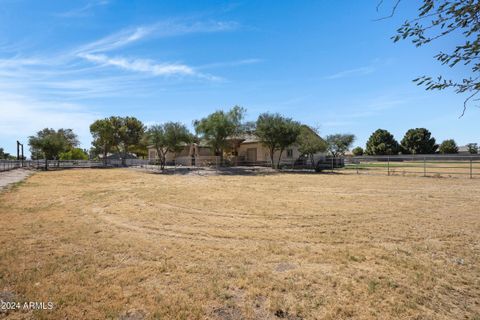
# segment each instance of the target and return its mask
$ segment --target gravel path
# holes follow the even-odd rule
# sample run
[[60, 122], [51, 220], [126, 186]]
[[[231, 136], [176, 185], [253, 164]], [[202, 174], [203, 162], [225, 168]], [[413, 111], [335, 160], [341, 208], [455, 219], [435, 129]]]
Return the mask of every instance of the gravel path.
[[33, 173], [33, 171], [31, 170], [19, 169], [15, 169], [13, 170], [2, 172], [0, 172], [0, 190], [1, 190], [10, 184], [18, 182], [24, 179]]

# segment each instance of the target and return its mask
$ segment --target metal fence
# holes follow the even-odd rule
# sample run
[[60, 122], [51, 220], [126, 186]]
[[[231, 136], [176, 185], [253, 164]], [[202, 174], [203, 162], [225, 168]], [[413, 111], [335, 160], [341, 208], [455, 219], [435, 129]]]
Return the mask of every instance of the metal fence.
[[[340, 171], [345, 173], [394, 175], [437, 176], [454, 176], [474, 178], [480, 178], [480, 155], [399, 155], [397, 156], [369, 156], [338, 158], [328, 157], [322, 159], [313, 166], [307, 159], [286, 159], [281, 161], [279, 169], [290, 170]], [[46, 169], [50, 170], [72, 168], [91, 168], [120, 167], [124, 166], [133, 167], [140, 167], [155, 170], [160, 168], [158, 161], [139, 159], [109, 159], [105, 161], [99, 160], [48, 160], [46, 164], [44, 160], [0, 160], [0, 172], [19, 168]], [[222, 159], [216, 156], [201, 156], [196, 158], [186, 157], [178, 157], [174, 160], [166, 163], [166, 168], [213, 168], [243, 166], [271, 167], [271, 161], [261, 161], [251, 162], [234, 159]]]
[[22, 167], [22, 161], [20, 160], [0, 160], [0, 172], [6, 171]]
[[351, 157], [345, 159], [345, 170], [355, 171], [358, 174], [375, 174], [396, 175], [400, 175], [409, 176], [407, 175], [430, 177], [434, 176], [439, 177], [457, 176], [461, 177], [476, 178], [480, 177], [480, 155], [397, 155], [393, 156], [371, 156]]

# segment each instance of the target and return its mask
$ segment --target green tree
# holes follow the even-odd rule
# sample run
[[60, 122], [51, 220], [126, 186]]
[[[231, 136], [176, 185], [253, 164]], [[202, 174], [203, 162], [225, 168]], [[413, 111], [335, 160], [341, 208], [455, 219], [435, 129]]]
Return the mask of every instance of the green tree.
[[45, 169], [48, 169], [48, 160], [59, 159], [60, 153], [68, 151], [75, 147], [79, 144], [76, 134], [74, 134], [72, 129], [60, 129], [57, 131], [53, 129], [46, 128], [37, 132], [36, 136], [29, 136], [29, 144], [32, 154], [43, 157], [45, 160]]
[[394, 155], [398, 154], [400, 150], [398, 142], [394, 138], [392, 134], [386, 130], [382, 129], [378, 129], [370, 136], [367, 142], [365, 152], [368, 155]]
[[88, 160], [88, 155], [83, 149], [79, 148], [73, 148], [65, 152], [60, 153], [59, 158], [61, 160]]
[[122, 155], [122, 164], [125, 165], [127, 156], [129, 152], [138, 147], [142, 142], [143, 137], [145, 132], [145, 127], [141, 121], [134, 117], [130, 117], [111, 117], [110, 120], [112, 123], [114, 130], [114, 138], [115, 144], [117, 148]]
[[176, 154], [184, 148], [185, 143], [191, 142], [192, 136], [184, 124], [176, 122], [167, 122], [167, 123], [150, 127], [147, 131], [146, 136], [147, 134], [148, 143], [156, 149], [159, 159], [161, 170], [163, 170], [165, 166], [167, 153], [170, 152]]
[[115, 133], [115, 129], [111, 120], [111, 118], [107, 118], [103, 119], [97, 120], [90, 125], [90, 131], [93, 137], [92, 145], [94, 153], [99, 153], [103, 154], [103, 161], [106, 162], [108, 153], [116, 146], [117, 142]]
[[13, 160], [17, 158], [8, 153], [4, 152], [4, 149], [2, 148], [0, 148], [0, 159]]
[[320, 152], [325, 152], [327, 149], [327, 145], [325, 141], [318, 135], [318, 131], [315, 129], [305, 125], [301, 125], [300, 133], [297, 139], [298, 149], [301, 154], [306, 156], [310, 161], [312, 166], [315, 166], [314, 155]]
[[453, 139], [447, 139], [449, 140], [445, 140], [440, 144], [439, 148], [439, 152], [443, 154], [453, 154], [458, 153], [458, 147], [456, 143]]
[[362, 156], [364, 153], [364, 151], [362, 147], [358, 146], [352, 149], [352, 154], [355, 156]]
[[[258, 116], [256, 124], [256, 134], [264, 146], [268, 149], [271, 162], [272, 168], [279, 168], [282, 153], [287, 148], [295, 143], [301, 131], [301, 124], [289, 118], [284, 117], [277, 113], [274, 114], [270, 113], [264, 113]], [[279, 153], [278, 160], [275, 166], [274, 155], [277, 150]]]
[[[480, 67], [480, 2], [476, 0], [423, 0], [418, 12], [418, 16], [405, 22], [397, 31], [397, 33], [392, 39], [396, 42], [403, 39], [411, 39], [413, 44], [418, 47], [426, 45], [440, 38], [449, 37], [449, 41], [443, 43], [450, 44], [455, 48], [439, 52], [435, 57], [441, 64], [451, 67], [462, 65], [462, 70], [469, 70], [463, 66], [469, 66], [470, 70], [459, 80], [446, 79], [442, 76], [435, 77], [423, 76], [413, 80], [419, 85], [424, 85], [427, 90], [440, 90], [451, 88], [457, 93], [469, 93], [464, 103], [462, 116], [465, 112], [468, 101], [480, 92], [480, 79], [479, 75]], [[401, 1], [397, 0], [392, 12], [392, 16]]]
[[326, 137], [326, 141], [328, 146], [328, 150], [334, 158], [335, 157], [336, 157], [344, 155], [346, 151], [348, 151], [351, 146], [355, 140], [355, 136], [352, 134], [332, 134], [334, 135], [329, 135]]
[[435, 138], [431, 137], [431, 132], [424, 128], [415, 128], [407, 131], [404, 137], [401, 142], [401, 145], [404, 153], [423, 154], [430, 154], [435, 153], [438, 147], [436, 143]]
[[246, 110], [243, 108], [235, 105], [230, 111], [226, 112], [222, 110], [217, 111], [199, 120], [194, 121], [195, 132], [202, 138], [206, 140], [213, 150], [216, 156], [220, 156], [221, 162], [223, 161], [223, 150], [229, 146], [228, 138], [237, 136], [243, 131], [242, 123]]
[[478, 154], [479, 150], [478, 145], [477, 143], [471, 143], [467, 144], [467, 147], [470, 154]]

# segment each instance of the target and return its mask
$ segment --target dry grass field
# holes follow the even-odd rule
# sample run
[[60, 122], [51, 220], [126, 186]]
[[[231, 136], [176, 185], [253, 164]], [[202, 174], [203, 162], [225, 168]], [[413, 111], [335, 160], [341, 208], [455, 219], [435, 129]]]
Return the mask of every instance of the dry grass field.
[[97, 319], [348, 319], [480, 319], [480, 180], [337, 174], [279, 174], [252, 176], [161, 175], [126, 169], [98, 170], [81, 169], [38, 173], [0, 194], [0, 295], [16, 301], [53, 301], [54, 310], [0, 312], [0, 318]]

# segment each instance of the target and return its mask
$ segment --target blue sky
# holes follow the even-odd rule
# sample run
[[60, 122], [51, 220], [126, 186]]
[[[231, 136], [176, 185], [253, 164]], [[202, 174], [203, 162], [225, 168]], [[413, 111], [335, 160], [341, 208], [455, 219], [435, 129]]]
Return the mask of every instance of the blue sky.
[[416, 48], [407, 42], [393, 44], [390, 38], [402, 21], [415, 15], [419, 1], [403, 2], [393, 18], [380, 21], [373, 20], [390, 13], [392, 1], [385, 1], [377, 13], [377, 0], [285, 1], [131, 1], [112, 0], [46, 1], [0, 0], [0, 146], [14, 154], [16, 139], [26, 142], [28, 136], [45, 127], [74, 129], [80, 138], [82, 147], [89, 148], [91, 139], [88, 128], [93, 120], [113, 115], [133, 115], [148, 124], [179, 120], [191, 127], [192, 121], [218, 109], [227, 109], [235, 104], [248, 108], [247, 120], [255, 120], [259, 113], [267, 111], [280, 113], [319, 128], [322, 135], [340, 132], [356, 134], [356, 145], [363, 146], [371, 133], [378, 128], [389, 129], [399, 141], [408, 128], [427, 127], [438, 140], [453, 138], [460, 144], [480, 141], [478, 126], [480, 108], [470, 107], [463, 118], [459, 119], [464, 97], [450, 92], [427, 92], [410, 81], [420, 75], [445, 75], [459, 79], [465, 70], [444, 68], [432, 58], [441, 49], [450, 48], [459, 40], [454, 38], [443, 39], [426, 48]]

